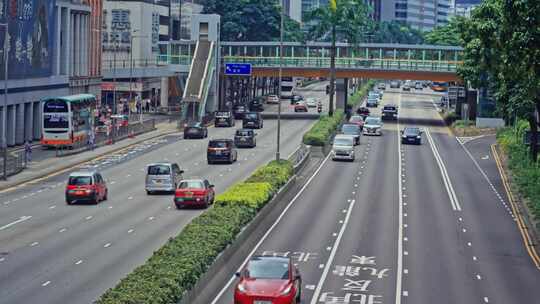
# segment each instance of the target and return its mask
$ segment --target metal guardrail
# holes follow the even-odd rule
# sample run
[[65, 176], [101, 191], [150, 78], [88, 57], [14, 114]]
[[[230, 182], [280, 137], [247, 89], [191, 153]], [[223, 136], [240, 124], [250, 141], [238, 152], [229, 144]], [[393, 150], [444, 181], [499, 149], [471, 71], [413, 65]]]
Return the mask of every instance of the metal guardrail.
[[306, 159], [310, 156], [311, 146], [306, 145], [304, 144], [300, 144], [300, 146], [290, 155], [289, 155], [288, 159], [293, 165], [293, 169], [295, 174], [302, 168], [305, 163]]
[[[22, 151], [12, 152], [8, 151], [7, 158], [7, 164], [6, 169], [7, 177], [12, 176], [19, 173], [24, 170], [27, 166], [27, 161], [25, 158], [25, 153], [23, 149]], [[4, 162], [3, 153], [1, 153], [0, 158], [0, 176], [4, 175]]]

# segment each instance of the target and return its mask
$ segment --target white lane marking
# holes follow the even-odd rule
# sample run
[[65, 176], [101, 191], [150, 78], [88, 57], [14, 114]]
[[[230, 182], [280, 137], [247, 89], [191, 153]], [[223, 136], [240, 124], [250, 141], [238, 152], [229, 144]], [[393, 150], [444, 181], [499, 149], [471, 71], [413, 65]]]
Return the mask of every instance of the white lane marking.
[[67, 229], [68, 228], [61, 228], [59, 231], [59, 233], [65, 232]]
[[51, 282], [52, 281], [47, 281], [43, 283], [42, 284], [43, 288], [44, 287], [48, 286]]
[[489, 301], [488, 297], [484, 297], [484, 301], [485, 303], [489, 303]]
[[[403, 260], [403, 217], [403, 186], [401, 178], [399, 173], [404, 170], [403, 165], [403, 160], [399, 157], [402, 152], [402, 148], [401, 143], [400, 136], [397, 136], [398, 148], [398, 175], [397, 173], [398, 181], [398, 200], [399, 198], [398, 207], [398, 236], [397, 240], [398, 244], [397, 260], [396, 279], [396, 283], [395, 304], [401, 304], [402, 286]], [[396, 123], [398, 135], [400, 130], [399, 118]], [[401, 104], [401, 94], [398, 95], [398, 106], [402, 105]]]
[[464, 233], [467, 232], [467, 231], [464, 227], [462, 230]]
[[0, 227], [0, 231], [2, 231], [17, 224], [28, 220], [32, 218], [32, 216], [23, 216], [21, 217], [15, 221]]
[[314, 290], [315, 289], [315, 285], [305, 285], [305, 288], [309, 290]]
[[476, 276], [477, 280], [481, 280], [482, 279], [480, 275], [477, 274]]
[[147, 219], [150, 221], [151, 221], [155, 219], [156, 218], [152, 216]]
[[326, 248], [327, 251], [331, 251], [332, 250], [332, 246], [331, 248], [330, 246]]
[[55, 209], [56, 207], [56, 205], [53, 205], [48, 208], [50, 209]]
[[135, 229], [130, 229], [126, 232], [129, 234], [133, 232], [134, 230]]
[[111, 246], [111, 243], [107, 243], [102, 247], [107, 248]]
[[84, 261], [80, 260], [76, 262], [75, 265], [79, 265]]
[[337, 233], [333, 233], [332, 236], [336, 237], [337, 235]]
[[130, 196], [129, 195], [128, 200], [132, 200], [133, 198], [134, 197]]
[[409, 238], [405, 237], [404, 236], [403, 241], [408, 241], [408, 239]]
[[85, 217], [85, 220], [90, 220], [94, 217], [92, 216], [89, 216]]
[[108, 209], [113, 209], [113, 206], [109, 206]]
[[473, 243], [469, 242], [468, 241], [467, 246], [471, 247], [473, 245], [471, 244]]
[[408, 274], [408, 269], [404, 269], [403, 272], [404, 274]]
[[408, 255], [408, 251], [404, 251], [403, 254], [404, 255]]
[[454, 188], [450, 179], [445, 165], [440, 155], [437, 147], [430, 133], [428, 128], [425, 133], [436, 161], [440, 170], [449, 198], [451, 202], [452, 207], [454, 211], [461, 211], [461, 207], [454, 190]]
[[320, 264], [319, 267], [321, 269], [323, 269], [325, 265], [326, 264]]
[[408, 224], [403, 224], [403, 227], [406, 228], [408, 227]]
[[7, 205], [10, 204], [10, 201], [7, 201], [3, 202], [3, 205]]
[[111, 185], [116, 183], [116, 181], [111, 181], [110, 183]]
[[473, 256], [473, 261], [477, 261], [477, 257], [475, 256]]
[[0, 262], [6, 261], [4, 260], [6, 259], [2, 257], [1, 259], [0, 257]]
[[36, 242], [31, 243], [30, 246], [31, 247], [33, 247], [39, 245], [39, 242], [36, 241]]
[[[311, 183], [312, 181], [318, 174], [322, 168], [326, 163], [330, 157], [331, 154], [328, 154], [311, 177], [307, 181], [283, 210], [280, 215], [272, 225], [266, 232], [245, 259], [238, 269], [238, 272], [242, 270], [251, 257], [280, 222], [290, 208], [293, 204], [300, 196]], [[225, 285], [219, 292], [211, 303], [212, 304], [216, 304], [236, 278], [234, 274]]]
[[320, 278], [311, 301], [310, 304], [315, 304], [318, 302], [320, 293], [321, 293], [322, 287], [327, 276], [336, 254], [345, 231], [355, 204], [355, 200], [353, 200], [349, 206], [348, 211], [345, 218], [345, 222], [342, 226], [336, 239], [334, 243], [333, 248], [326, 263], [326, 265]]
[[408, 291], [403, 291], [403, 296], [406, 297], [408, 296]]

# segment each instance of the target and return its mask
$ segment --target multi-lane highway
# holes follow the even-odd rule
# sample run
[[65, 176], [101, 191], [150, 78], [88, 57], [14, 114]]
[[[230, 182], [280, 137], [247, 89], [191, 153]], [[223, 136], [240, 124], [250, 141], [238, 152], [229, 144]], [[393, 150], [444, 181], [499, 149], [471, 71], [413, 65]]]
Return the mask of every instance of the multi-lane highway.
[[[64, 189], [68, 172], [2, 194], [0, 201], [0, 303], [90, 303], [137, 266], [141, 264], [169, 238], [175, 235], [194, 217], [200, 214], [201, 210], [175, 210], [171, 195], [147, 195], [144, 188], [145, 164], [158, 161], [175, 161], [185, 170], [184, 177], [201, 177], [209, 179], [215, 186], [218, 193], [234, 183], [248, 177], [252, 171], [275, 157], [276, 120], [269, 120], [264, 122], [264, 129], [258, 130], [257, 145], [256, 149], [240, 149], [237, 163], [230, 165], [206, 165], [206, 149], [208, 140], [182, 140], [180, 134], [167, 136], [142, 143], [75, 168], [88, 167], [100, 170], [107, 181], [109, 189], [109, 199], [97, 205], [66, 205], [64, 198]], [[314, 121], [310, 120], [282, 121], [282, 137], [281, 154], [285, 157], [295, 151], [301, 142], [302, 135]], [[210, 128], [209, 138], [232, 138], [236, 128]], [[305, 91], [305, 96], [321, 96], [325, 93]]]
[[[389, 90], [385, 93], [383, 104], [390, 101], [400, 105], [400, 120], [393, 122], [385, 122], [384, 135], [380, 137], [362, 137], [355, 163], [335, 162], [326, 157], [318, 169], [299, 194], [289, 202], [289, 207], [252, 250], [256, 255], [289, 256], [298, 266], [302, 275], [302, 303], [367, 304], [396, 303], [412, 304], [533, 303], [540, 303], [540, 272], [529, 255], [508, 205], [504, 191], [495, 175], [486, 173], [490, 156], [489, 144], [474, 148], [474, 153], [467, 153], [472, 147], [474, 140], [462, 146], [448, 131], [436, 111], [432, 95], [426, 93], [412, 94]], [[234, 287], [237, 280], [232, 274], [225, 279], [210, 283], [212, 288], [219, 285], [211, 299], [199, 303], [232, 303]], [[407, 125], [419, 126], [425, 129], [422, 145], [401, 145], [398, 131]]]

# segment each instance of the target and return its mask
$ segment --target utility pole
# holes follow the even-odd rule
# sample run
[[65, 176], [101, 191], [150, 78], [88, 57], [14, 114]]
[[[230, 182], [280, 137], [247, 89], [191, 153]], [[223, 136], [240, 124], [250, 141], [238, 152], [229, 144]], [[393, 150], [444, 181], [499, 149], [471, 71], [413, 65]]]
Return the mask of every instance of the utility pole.
[[285, 0], [281, 0], [281, 9], [280, 16], [281, 14], [280, 27], [280, 43], [279, 66], [279, 80], [278, 111], [277, 134], [277, 142], [276, 157], [276, 161], [280, 161], [280, 139], [281, 117], [281, 107], [282, 85], [283, 53], [284, 19], [284, 9]]
[[7, 181], [7, 155], [8, 157], [7, 148], [7, 122], [8, 90], [8, 41], [9, 35], [8, 26], [7, 11], [5, 14], [6, 18], [5, 23], [1, 24], [5, 29], [4, 42], [3, 50], [4, 72], [4, 102], [2, 114], [2, 137], [3, 159], [3, 179]]

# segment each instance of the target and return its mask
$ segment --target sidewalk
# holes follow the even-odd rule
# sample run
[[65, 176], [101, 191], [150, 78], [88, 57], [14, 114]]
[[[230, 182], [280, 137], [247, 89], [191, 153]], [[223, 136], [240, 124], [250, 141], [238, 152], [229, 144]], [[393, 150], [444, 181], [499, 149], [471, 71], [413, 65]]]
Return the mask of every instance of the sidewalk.
[[177, 122], [170, 123], [166, 121], [156, 124], [156, 130], [139, 135], [133, 138], [128, 138], [110, 145], [101, 146], [91, 151], [87, 151], [68, 156], [58, 157], [53, 156], [40, 159], [39, 158], [29, 164], [25, 170], [16, 175], [9, 177], [7, 181], [0, 181], [0, 193], [7, 191], [11, 188], [22, 184], [40, 179], [53, 174], [58, 174], [68, 170], [73, 167], [101, 156], [109, 154], [150, 139], [177, 132]]

